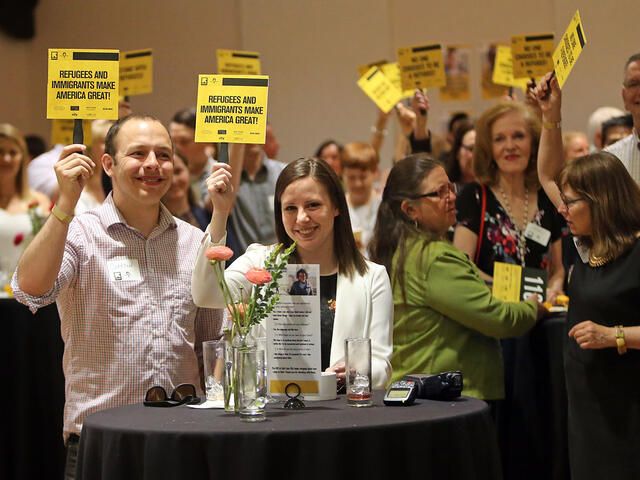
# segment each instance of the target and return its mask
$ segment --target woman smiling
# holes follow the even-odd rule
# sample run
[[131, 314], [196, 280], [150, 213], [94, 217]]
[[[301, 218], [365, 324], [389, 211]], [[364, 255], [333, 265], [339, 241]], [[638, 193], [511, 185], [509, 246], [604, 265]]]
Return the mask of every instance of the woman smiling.
[[[370, 337], [372, 356], [372, 386], [379, 389], [385, 387], [391, 375], [390, 359], [392, 348], [393, 316], [390, 282], [384, 267], [367, 261], [358, 250], [353, 236], [346, 199], [339, 178], [326, 162], [313, 158], [303, 158], [290, 163], [281, 173], [276, 183], [274, 202], [275, 222], [278, 241], [287, 247], [296, 241], [296, 249], [289, 262], [304, 264], [318, 264], [320, 272], [321, 336], [321, 368], [336, 372], [339, 382], [344, 380], [344, 344], [347, 337]], [[210, 196], [214, 206], [214, 213], [208, 231], [213, 242], [204, 242], [199, 251], [192, 284], [194, 301], [200, 306], [224, 308], [224, 300], [205, 254], [207, 248], [224, 242], [224, 227], [233, 203], [230, 168], [225, 164], [214, 164], [212, 175], [207, 181]], [[253, 244], [224, 273], [234, 299], [246, 298], [252, 289], [243, 274], [251, 267], [262, 267], [273, 246]]]

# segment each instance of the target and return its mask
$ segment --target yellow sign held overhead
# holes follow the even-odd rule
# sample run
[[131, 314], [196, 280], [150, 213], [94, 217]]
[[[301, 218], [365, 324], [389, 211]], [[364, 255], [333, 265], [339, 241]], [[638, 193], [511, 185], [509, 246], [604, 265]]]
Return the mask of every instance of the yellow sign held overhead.
[[415, 88], [421, 89], [433, 87], [438, 87], [446, 85], [446, 81], [441, 44], [426, 45], [410, 47], [402, 47], [397, 49], [398, 62], [401, 74], [401, 82], [403, 90], [412, 90]]
[[568, 76], [578, 59], [586, 43], [586, 39], [580, 18], [579, 11], [576, 11], [568, 27], [553, 54], [553, 67], [561, 89]]
[[401, 77], [399, 66], [397, 62], [383, 64], [380, 68], [384, 74], [393, 84], [396, 88], [402, 92], [402, 98], [411, 98], [414, 93], [413, 89], [402, 90]]
[[388, 113], [402, 98], [402, 93], [382, 72], [378, 67], [374, 66], [369, 69], [358, 81], [358, 85], [383, 112]]
[[152, 49], [145, 49], [125, 52], [122, 52], [120, 56], [120, 95], [128, 96], [152, 93]]
[[269, 76], [211, 75], [198, 75], [198, 95], [195, 136], [195, 142], [216, 142], [265, 144]]
[[[67, 119], [52, 119], [51, 142], [53, 145], [58, 144], [69, 145], [73, 143], [73, 139], [74, 121]], [[83, 144], [89, 148], [92, 144], [92, 132], [91, 128], [92, 120], [83, 120], [82, 123], [84, 135]]]
[[528, 80], [528, 78], [515, 79], [513, 75], [513, 60], [510, 46], [497, 45], [496, 54], [492, 79], [492, 82], [499, 85], [512, 86], [519, 87], [526, 91]]
[[357, 67], [358, 73], [358, 78], [360, 78], [365, 75], [370, 68], [375, 66], [380, 68], [383, 65], [388, 63], [389, 62], [385, 59], [373, 62], [363, 65], [361, 65]]
[[514, 36], [511, 39], [511, 46], [513, 61], [513, 74], [514, 78], [518, 78], [533, 77], [537, 78], [542, 76], [553, 69], [553, 64], [552, 55], [554, 48], [554, 36], [552, 32], [543, 34]]
[[119, 68], [119, 50], [86, 50], [64, 49], [48, 49], [47, 119], [118, 119]]
[[219, 49], [217, 51], [218, 73], [226, 75], [260, 75], [261, 71], [259, 53], [256, 52]]

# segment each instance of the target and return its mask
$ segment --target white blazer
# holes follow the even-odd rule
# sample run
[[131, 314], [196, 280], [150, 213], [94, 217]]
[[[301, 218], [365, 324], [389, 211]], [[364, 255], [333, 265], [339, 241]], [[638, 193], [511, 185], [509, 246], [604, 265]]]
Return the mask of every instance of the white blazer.
[[[374, 389], [384, 389], [391, 377], [391, 365], [390, 360], [393, 348], [393, 301], [390, 282], [386, 270], [383, 266], [367, 261], [368, 271], [363, 275], [355, 273], [352, 279], [344, 275], [338, 275], [336, 290], [336, 305], [330, 357], [330, 366], [344, 361], [344, 347], [345, 339], [355, 337], [371, 337], [372, 353], [372, 384]], [[192, 293], [195, 304], [202, 307], [217, 308], [225, 308], [225, 303], [213, 269], [205, 255], [206, 248], [224, 243], [225, 237], [218, 243], [212, 243], [208, 237], [203, 241], [198, 252], [192, 278]], [[243, 275], [252, 267], [262, 267], [273, 247], [256, 244], [251, 244], [245, 254], [238, 258], [225, 272], [225, 278], [234, 300], [240, 299], [240, 285], [245, 295], [245, 302], [251, 291], [251, 284]]]

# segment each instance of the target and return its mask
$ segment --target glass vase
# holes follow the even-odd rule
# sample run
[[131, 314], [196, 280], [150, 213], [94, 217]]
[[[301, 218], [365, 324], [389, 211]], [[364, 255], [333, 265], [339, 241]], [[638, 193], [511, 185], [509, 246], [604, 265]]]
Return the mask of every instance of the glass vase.
[[266, 398], [261, 391], [261, 385], [263, 378], [261, 364], [264, 363], [264, 350], [259, 350], [255, 347], [248, 347], [238, 350], [238, 362], [236, 366], [237, 378], [237, 394], [236, 396], [241, 420], [249, 422], [257, 422], [265, 420], [265, 410]]
[[238, 395], [237, 394], [238, 378], [239, 352], [257, 347], [255, 339], [250, 332], [244, 333], [239, 332], [234, 336], [229, 349], [227, 357], [225, 357], [225, 385], [227, 385], [227, 391], [225, 391], [225, 410], [237, 412], [239, 411]]

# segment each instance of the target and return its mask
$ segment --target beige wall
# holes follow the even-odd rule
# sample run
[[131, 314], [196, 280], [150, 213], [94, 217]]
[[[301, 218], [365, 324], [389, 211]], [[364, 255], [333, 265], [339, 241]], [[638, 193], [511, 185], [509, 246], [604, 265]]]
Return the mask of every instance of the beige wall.
[[[109, 3], [75, 0], [41, 0], [36, 12], [38, 36], [31, 42], [19, 42], [0, 35], [0, 55], [2, 59], [0, 121], [10, 121], [27, 132], [50, 133], [45, 117], [46, 49], [52, 47], [136, 49], [154, 47], [154, 94], [133, 98], [135, 110], [155, 114], [167, 122], [175, 110], [195, 103], [197, 74], [215, 70], [215, 48], [242, 48], [261, 52], [263, 72], [271, 76], [269, 115], [282, 146], [279, 159], [288, 160], [312, 153], [321, 141], [332, 136], [341, 141], [368, 140], [377, 109], [356, 86], [356, 65], [383, 58], [394, 59], [396, 47], [430, 42], [467, 43], [474, 48], [471, 65], [473, 79], [478, 79], [480, 47], [488, 41], [508, 40], [511, 35], [552, 31], [561, 36], [578, 4], [568, 0], [510, 0], [441, 2], [413, 0], [261, 0], [215, 1], [115, 0]], [[618, 0], [614, 3], [590, 0], [579, 2], [588, 45], [564, 88], [564, 121], [566, 129], [585, 129], [587, 116], [600, 105], [609, 104], [621, 107], [620, 90], [623, 61], [640, 48], [635, 35], [640, 4], [633, 0]], [[464, 109], [478, 113], [492, 103], [481, 100], [477, 80], [473, 84], [471, 102], [439, 102], [437, 92], [429, 92], [432, 102], [431, 127], [439, 131], [450, 111]], [[382, 155], [385, 162], [390, 158], [392, 137], [388, 138]]]

